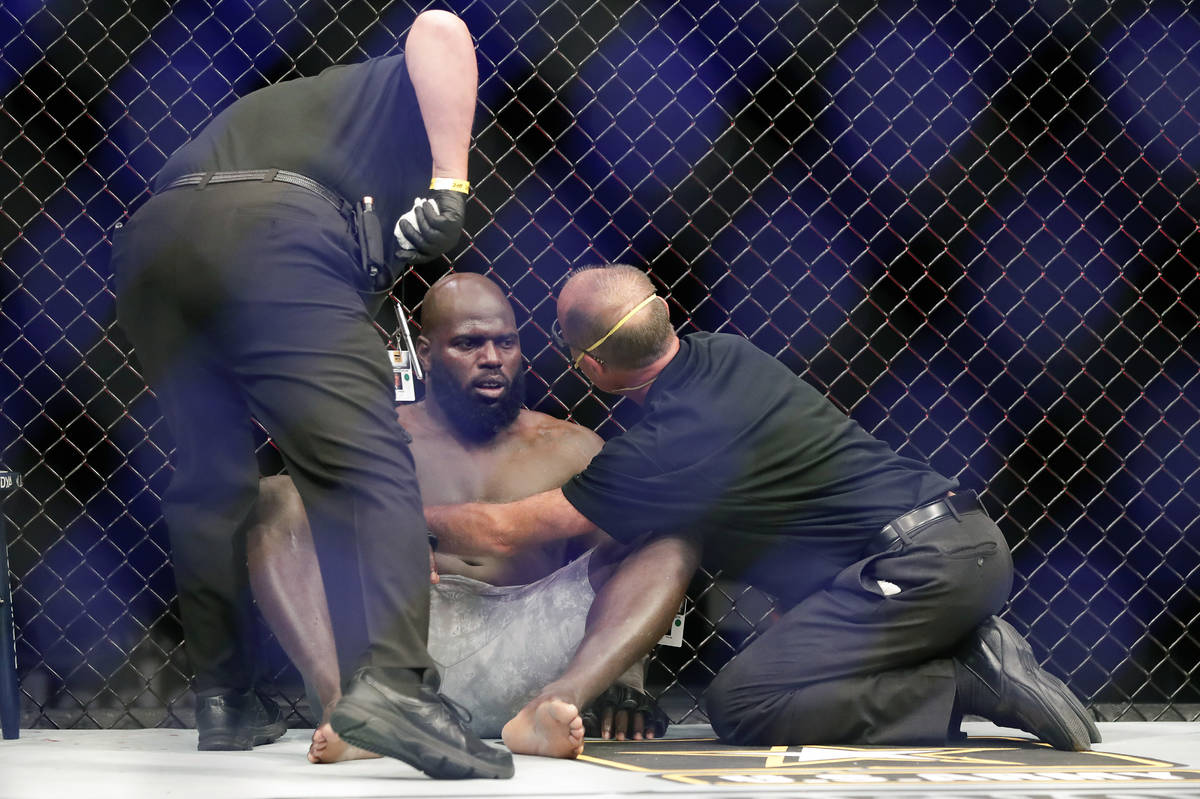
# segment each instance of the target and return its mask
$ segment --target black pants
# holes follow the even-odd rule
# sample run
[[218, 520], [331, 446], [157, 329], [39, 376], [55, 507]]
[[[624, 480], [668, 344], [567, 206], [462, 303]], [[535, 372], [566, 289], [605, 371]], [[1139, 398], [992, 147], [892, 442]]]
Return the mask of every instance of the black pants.
[[119, 322], [129, 335], [175, 441], [174, 476], [163, 498], [187, 647], [194, 669], [196, 694], [248, 689], [255, 676], [244, 534], [259, 484], [250, 416], [257, 418], [272, 436], [299, 491], [309, 517], [329, 603], [343, 682], [359, 667], [431, 669], [427, 651], [429, 555], [422, 505], [407, 437], [394, 416], [392, 377], [383, 343], [359, 292], [366, 288], [349, 222], [329, 203], [299, 188], [277, 183], [240, 183], [170, 190], [150, 199], [115, 237], [113, 256]]
[[[1011, 552], [995, 524], [983, 513], [973, 512], [929, 524], [901, 549], [865, 558], [842, 571], [828, 587], [802, 600], [720, 671], [707, 692], [707, 710], [714, 729], [727, 742], [746, 745], [865, 744], [941, 744], [947, 740], [955, 699], [954, 668], [948, 654], [973, 628], [1004, 605], [1012, 586]], [[885, 595], [879, 580], [899, 586], [899, 593]]]

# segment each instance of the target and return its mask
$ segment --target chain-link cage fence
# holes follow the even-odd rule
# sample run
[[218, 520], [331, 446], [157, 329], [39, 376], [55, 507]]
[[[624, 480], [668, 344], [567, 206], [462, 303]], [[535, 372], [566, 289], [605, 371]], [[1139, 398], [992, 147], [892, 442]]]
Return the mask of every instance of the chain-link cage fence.
[[[1037, 655], [1108, 719], [1200, 718], [1200, 527], [1200, 402], [1196, 217], [1200, 212], [1200, 15], [1186, 3], [950, 2], [623, 0], [463, 0], [449, 3], [476, 36], [481, 79], [466, 237], [449, 257], [408, 271], [396, 291], [415, 312], [428, 284], [450, 269], [483, 272], [503, 284], [518, 311], [532, 407], [615, 435], [637, 411], [591, 390], [548, 343], [555, 288], [572, 265], [621, 260], [649, 268], [680, 329], [741, 333], [812, 382], [874, 434], [977, 490], [1013, 545], [1018, 575], [1007, 616], [1031, 638]], [[187, 676], [159, 498], [169, 477], [170, 440], [114, 316], [108, 260], [110, 230], [148, 195], [147, 183], [170, 154], [231, 100], [262, 85], [393, 50], [420, 7], [386, 0], [6, 1], [0, 13], [0, 198], [1, 464], [24, 475], [24, 486], [4, 498], [26, 726], [129, 726], [186, 724]], [[770, 598], [704, 573], [693, 582], [683, 647], [658, 647], [648, 680], [677, 721], [702, 719], [699, 698], [712, 673], [777, 613]], [[309, 723], [294, 671], [276, 647], [273, 666], [278, 693], [296, 704], [292, 722]]]

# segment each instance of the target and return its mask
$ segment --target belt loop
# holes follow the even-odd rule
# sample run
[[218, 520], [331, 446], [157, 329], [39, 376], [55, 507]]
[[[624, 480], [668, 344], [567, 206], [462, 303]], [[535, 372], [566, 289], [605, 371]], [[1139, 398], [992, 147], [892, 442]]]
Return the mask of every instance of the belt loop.
[[209, 182], [215, 174], [214, 172], [205, 172], [201, 178], [201, 179], [197, 185], [197, 191], [202, 190], [207, 186]]
[[904, 548], [909, 546], [911, 542], [907, 534], [896, 525], [890, 522], [880, 531], [884, 533], [890, 531], [894, 537], [883, 551], [889, 551], [899, 543], [899, 548]]
[[272, 168], [267, 170], [266, 170], [264, 175], [262, 179], [263, 182], [273, 182], [276, 178], [279, 171], [277, 168]]
[[953, 499], [954, 494], [952, 492], [947, 495], [946, 501], [946, 505], [952, 515], [956, 521], [961, 523], [961, 517], [959, 512], [955, 506]]

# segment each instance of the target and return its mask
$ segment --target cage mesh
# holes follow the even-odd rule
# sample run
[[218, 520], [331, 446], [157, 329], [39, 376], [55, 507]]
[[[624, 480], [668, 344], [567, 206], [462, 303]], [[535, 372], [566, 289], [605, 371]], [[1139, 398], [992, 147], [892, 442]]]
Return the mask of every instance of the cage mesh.
[[[451, 269], [487, 273], [511, 295], [530, 369], [529, 405], [613, 436], [637, 416], [634, 408], [593, 392], [548, 343], [555, 288], [572, 265], [620, 260], [649, 268], [680, 329], [736, 332], [781, 359], [878, 437], [978, 491], [1013, 546], [1018, 578], [1006, 616], [1030, 638], [1038, 656], [1106, 719], [1200, 719], [1200, 529], [1200, 446], [1197, 311], [1200, 19], [1187, 3], [922, 2], [450, 1], [476, 37], [481, 78], [466, 236], [446, 258], [409, 270], [396, 290], [415, 314], [428, 284]], [[24, 475], [24, 486], [4, 496], [25, 726], [101, 727], [187, 724], [187, 674], [159, 499], [169, 476], [170, 440], [114, 315], [108, 259], [110, 230], [148, 195], [148, 182], [170, 154], [231, 100], [263, 85], [393, 50], [421, 6], [378, 0], [210, 0], [186, 4], [17, 0], [0, 8], [0, 247], [0, 464]], [[777, 613], [770, 598], [704, 572], [693, 582], [684, 647], [657, 649], [648, 679], [677, 721], [700, 720], [707, 679]], [[272, 674], [297, 723], [312, 722], [291, 667], [276, 648]]]

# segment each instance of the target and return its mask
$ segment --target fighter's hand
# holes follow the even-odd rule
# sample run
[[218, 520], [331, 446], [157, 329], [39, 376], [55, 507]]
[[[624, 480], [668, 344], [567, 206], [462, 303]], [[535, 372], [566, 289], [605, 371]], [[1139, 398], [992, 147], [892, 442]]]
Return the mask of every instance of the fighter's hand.
[[581, 714], [587, 736], [619, 740], [646, 740], [662, 737], [670, 723], [667, 716], [649, 695], [630, 687], [617, 684], [610, 687], [588, 706]]
[[435, 552], [431, 546], [429, 550], [430, 566], [430, 584], [438, 584], [440, 581], [440, 577], [437, 568]]
[[398, 247], [395, 255], [399, 260], [409, 263], [424, 263], [432, 260], [450, 249], [459, 239], [464, 225], [466, 194], [455, 190], [429, 190], [428, 197], [417, 199], [411, 212], [401, 217], [396, 224], [396, 236]]

